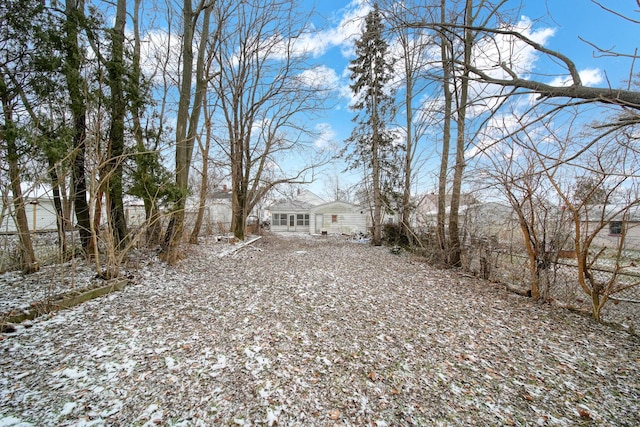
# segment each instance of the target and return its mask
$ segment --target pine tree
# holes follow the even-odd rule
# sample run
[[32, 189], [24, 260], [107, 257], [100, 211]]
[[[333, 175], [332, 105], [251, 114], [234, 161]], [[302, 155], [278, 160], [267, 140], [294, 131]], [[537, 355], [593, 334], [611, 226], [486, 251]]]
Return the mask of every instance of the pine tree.
[[365, 19], [365, 28], [360, 38], [355, 42], [356, 58], [350, 62], [351, 79], [352, 83], [350, 86], [357, 100], [352, 109], [358, 112], [354, 120], [356, 125], [347, 141], [355, 147], [348, 158], [352, 168], [364, 166], [370, 179], [373, 205], [372, 220], [374, 245], [380, 245], [382, 241], [381, 231], [383, 200], [384, 199], [383, 188], [392, 187], [387, 179], [394, 177], [392, 170], [395, 166], [393, 161], [395, 152], [392, 135], [386, 125], [393, 115], [394, 98], [391, 90], [387, 87], [392, 75], [392, 64], [387, 53], [388, 45], [383, 36], [384, 27], [381, 13], [376, 3]]

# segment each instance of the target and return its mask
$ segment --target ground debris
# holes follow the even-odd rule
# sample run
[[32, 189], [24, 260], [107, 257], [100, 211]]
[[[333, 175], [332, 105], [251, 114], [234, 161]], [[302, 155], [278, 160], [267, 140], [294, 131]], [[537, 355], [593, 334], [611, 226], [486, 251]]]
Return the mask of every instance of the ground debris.
[[186, 258], [174, 268], [153, 259], [140, 265], [129, 287], [18, 328], [9, 339], [0, 340], [0, 425], [40, 426], [103, 425], [169, 425], [192, 426], [227, 425], [559, 425], [640, 425], [640, 344], [637, 337], [553, 306], [539, 304], [494, 286], [482, 286], [476, 279], [433, 269], [405, 254], [394, 255], [384, 248], [353, 244], [337, 238], [300, 239], [267, 236], [252, 244], [263, 251], [237, 251], [235, 256], [218, 257], [230, 244], [207, 239], [187, 249]]

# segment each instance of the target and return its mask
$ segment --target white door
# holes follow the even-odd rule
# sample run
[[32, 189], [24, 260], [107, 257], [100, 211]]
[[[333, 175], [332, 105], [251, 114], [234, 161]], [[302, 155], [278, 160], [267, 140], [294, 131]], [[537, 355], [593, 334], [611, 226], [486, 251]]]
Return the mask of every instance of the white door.
[[295, 231], [295, 214], [289, 214], [288, 229], [288, 231]]
[[316, 214], [315, 217], [315, 232], [317, 233], [321, 233], [323, 225], [323, 214]]

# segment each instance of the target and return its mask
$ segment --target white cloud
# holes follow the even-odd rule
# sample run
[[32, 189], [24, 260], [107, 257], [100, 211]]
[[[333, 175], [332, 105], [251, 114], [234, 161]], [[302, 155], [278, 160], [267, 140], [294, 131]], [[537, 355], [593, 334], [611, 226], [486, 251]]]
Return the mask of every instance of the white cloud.
[[327, 90], [336, 90], [339, 86], [340, 79], [335, 70], [324, 65], [321, 65], [302, 72], [299, 77], [302, 83], [310, 87]]
[[[581, 80], [582, 85], [587, 86], [594, 86], [601, 83], [603, 80], [603, 76], [601, 70], [596, 68], [590, 68], [579, 71], [579, 75]], [[560, 76], [557, 77], [549, 83], [552, 86], [569, 86], [573, 84], [573, 79], [569, 76]]]
[[344, 57], [349, 57], [353, 56], [353, 51], [354, 41], [360, 34], [364, 18], [372, 8], [364, 0], [353, 0], [345, 8], [341, 10], [342, 16], [341, 20], [334, 26], [321, 31], [317, 31], [313, 28], [308, 32], [298, 38], [295, 42], [295, 47], [296, 51], [308, 53], [316, 57], [322, 56], [330, 49], [334, 47], [339, 47]]
[[329, 123], [319, 123], [315, 126], [318, 136], [314, 143], [315, 147], [321, 150], [331, 150], [335, 148], [336, 144], [336, 133]]

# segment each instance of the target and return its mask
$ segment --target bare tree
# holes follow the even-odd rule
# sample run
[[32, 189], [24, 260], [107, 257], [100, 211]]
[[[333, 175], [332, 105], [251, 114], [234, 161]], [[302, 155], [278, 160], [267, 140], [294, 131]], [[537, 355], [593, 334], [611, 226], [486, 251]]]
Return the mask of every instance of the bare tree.
[[[265, 3], [257, 0], [243, 1], [219, 1], [214, 17], [221, 32], [213, 51], [217, 74], [211, 78], [211, 88], [216, 94], [221, 127], [215, 131], [217, 146], [229, 164], [231, 179], [232, 201], [232, 232], [240, 239], [244, 239], [246, 219], [255, 205], [275, 186], [286, 183], [308, 183], [313, 179], [314, 171], [323, 161], [314, 155], [317, 151], [312, 144], [312, 130], [301, 121], [308, 120], [323, 108], [322, 101], [329, 91], [317, 82], [317, 75], [304, 64], [308, 53], [302, 50], [297, 41], [307, 30], [307, 16], [297, 13], [296, 2]], [[293, 166], [288, 157], [300, 154], [302, 161]]]
[[[601, 310], [611, 295], [638, 283], [618, 283], [619, 273], [630, 265], [624, 263], [623, 253], [629, 216], [639, 208], [640, 204], [638, 181], [640, 177], [640, 160], [638, 151], [632, 142], [638, 138], [632, 133], [609, 129], [593, 138], [577, 138], [566, 141], [560, 141], [562, 149], [551, 155], [538, 149], [533, 150], [543, 168], [546, 177], [555, 189], [570, 217], [574, 232], [574, 243], [577, 260], [577, 279], [582, 289], [591, 299], [592, 318], [601, 320]], [[562, 178], [572, 177], [572, 183], [580, 183], [586, 175], [593, 184], [592, 190], [586, 193], [578, 193], [579, 197], [575, 197], [575, 185], [563, 185]], [[602, 232], [614, 223], [620, 223], [620, 229], [615, 233], [607, 232], [616, 236], [609, 244], [596, 241]], [[606, 258], [613, 266], [606, 278], [601, 275], [596, 274], [596, 270]], [[603, 204], [594, 204], [591, 199], [597, 195], [603, 197]]]
[[[192, 5], [192, 0], [184, 0], [183, 7], [182, 79], [180, 86], [176, 131], [176, 166], [175, 170], [176, 178], [176, 185], [179, 193], [174, 203], [172, 217], [167, 227], [162, 254], [165, 261], [173, 265], [178, 259], [178, 249], [183, 234], [185, 214], [184, 210], [188, 189], [189, 175], [195, 138], [198, 130], [203, 96], [206, 89], [206, 80], [204, 76], [206, 45], [208, 41], [210, 19], [213, 3], [201, 3], [194, 9]], [[197, 50], [197, 61], [195, 74], [193, 68], [193, 62], [194, 58], [193, 47], [200, 15], [204, 10], [199, 44]], [[191, 93], [194, 74], [196, 82], [195, 87], [195, 97]]]
[[423, 97], [432, 82], [431, 78], [426, 78], [436, 59], [432, 57], [432, 50], [436, 45], [433, 32], [423, 28], [417, 28], [407, 27], [406, 23], [437, 12], [437, 7], [419, 2], [390, 2], [384, 6], [385, 20], [389, 23], [394, 55], [398, 57], [395, 66], [399, 78], [393, 83], [398, 85], [398, 94], [404, 98], [397, 101], [399, 105], [404, 111], [404, 121], [397, 125], [403, 129], [405, 147], [404, 154], [401, 212], [401, 224], [404, 236], [408, 242], [413, 241], [413, 233], [410, 223], [413, 208], [412, 197], [412, 187], [416, 182], [416, 178], [422, 153], [419, 149], [420, 143], [424, 141], [426, 133], [432, 123], [429, 114], [425, 114]]

